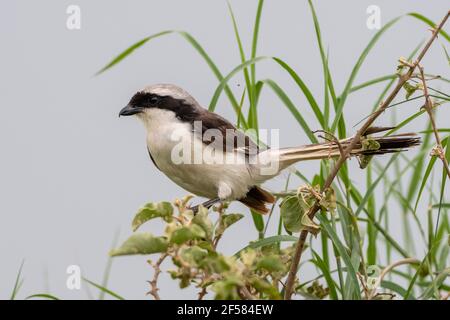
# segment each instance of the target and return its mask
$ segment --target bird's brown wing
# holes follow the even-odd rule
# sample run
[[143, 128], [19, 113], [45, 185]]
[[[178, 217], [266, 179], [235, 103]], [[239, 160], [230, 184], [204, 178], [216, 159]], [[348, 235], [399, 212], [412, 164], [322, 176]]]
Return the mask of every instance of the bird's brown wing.
[[[262, 148], [257, 145], [250, 137], [230, 123], [229, 121], [215, 113], [206, 111], [199, 116], [198, 120], [201, 120], [201, 134], [203, 143], [211, 146], [217, 149], [220, 149], [226, 152], [242, 151], [246, 156], [257, 154]], [[198, 134], [200, 134], [196, 128], [194, 124], [194, 131]]]

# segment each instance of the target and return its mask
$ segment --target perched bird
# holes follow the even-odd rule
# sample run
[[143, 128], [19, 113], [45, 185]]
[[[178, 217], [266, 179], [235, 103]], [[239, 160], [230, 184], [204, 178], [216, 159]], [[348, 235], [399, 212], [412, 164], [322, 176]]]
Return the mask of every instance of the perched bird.
[[[146, 87], [134, 95], [126, 106], [120, 111], [119, 116], [137, 116], [144, 124], [147, 136], [147, 148], [151, 159], [157, 168], [165, 174], [174, 182], [189, 192], [210, 199], [202, 204], [207, 208], [217, 202], [237, 200], [254, 210], [263, 214], [268, 212], [266, 205], [275, 201], [274, 195], [260, 187], [262, 183], [274, 177], [287, 167], [299, 161], [314, 159], [325, 159], [339, 156], [342, 149], [350, 143], [351, 138], [335, 141], [331, 140], [323, 143], [278, 149], [260, 147], [246, 135], [221, 116], [205, 109], [189, 94], [183, 89], [171, 84], [157, 84]], [[411, 134], [404, 134], [385, 137], [372, 137], [366, 141], [364, 137], [351, 152], [351, 156], [357, 156], [365, 161], [374, 155], [397, 152], [420, 143], [420, 139]], [[369, 128], [366, 135], [386, 130], [390, 128]]]

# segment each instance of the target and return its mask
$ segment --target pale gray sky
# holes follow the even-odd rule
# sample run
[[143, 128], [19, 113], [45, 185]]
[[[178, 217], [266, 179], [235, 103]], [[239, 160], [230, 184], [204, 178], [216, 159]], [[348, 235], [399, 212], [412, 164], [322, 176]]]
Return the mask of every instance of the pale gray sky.
[[[21, 260], [25, 259], [24, 275], [25, 281], [19, 297], [48, 290], [61, 298], [86, 298], [86, 290], [70, 291], [65, 287], [67, 265], [78, 264], [87, 278], [100, 282], [115, 230], [120, 229], [121, 241], [131, 234], [130, 223], [138, 207], [149, 201], [173, 200], [186, 194], [152, 165], [148, 158], [142, 125], [131, 119], [118, 119], [118, 112], [135, 92], [147, 84], [165, 82], [181, 85], [206, 106], [209, 102], [218, 82], [200, 56], [178, 35], [170, 35], [147, 44], [110, 71], [95, 78], [93, 74], [119, 52], [143, 37], [167, 29], [187, 30], [198, 40], [225, 74], [240, 62], [226, 2], [221, 0], [164, 0], [154, 1], [20, 0], [0, 2], [0, 37], [2, 44], [0, 63], [0, 143], [1, 147], [0, 168], [0, 248], [2, 255], [0, 279], [0, 298], [8, 298]], [[372, 4], [380, 6], [382, 23], [411, 11], [417, 11], [437, 21], [448, 11], [448, 0], [418, 1], [385, 1], [348, 0], [344, 1], [314, 1], [321, 24], [324, 42], [329, 50], [330, 64], [337, 90], [341, 91], [357, 58], [375, 32], [366, 27], [366, 8]], [[262, 17], [258, 55], [278, 56], [289, 63], [304, 79], [319, 101], [323, 101], [323, 77], [310, 11], [306, 1], [267, 0]], [[367, 58], [355, 83], [391, 73], [395, 69], [399, 56], [406, 56], [430, 34], [427, 26], [406, 16], [386, 34]], [[114, 260], [109, 287], [127, 298], [145, 299], [151, 272], [145, 257], [123, 257]], [[307, 138], [283, 105], [269, 89], [260, 96], [261, 128], [280, 128], [281, 146], [287, 146], [308, 143]], [[271, 62], [263, 61], [257, 67], [257, 78], [273, 78], [285, 89], [312, 127], [317, 124], [305, 100], [287, 74]], [[352, 125], [368, 114], [383, 86], [379, 85], [350, 96], [345, 110], [349, 134], [353, 133]], [[257, 236], [250, 216], [243, 206], [234, 203], [233, 210], [246, 212], [246, 218], [234, 227], [223, 240], [222, 249], [231, 254]], [[246, 50], [250, 51], [251, 35], [257, 0], [231, 0]], [[442, 52], [443, 39], [435, 43], [423, 63], [427, 72], [449, 77], [450, 69]], [[193, 298], [193, 290], [179, 290], [177, 284], [164, 274], [161, 280], [161, 297], [166, 298]], [[66, 9], [71, 3], [81, 7], [81, 30], [68, 30]], [[222, 95], [217, 112], [231, 119], [235, 119], [226, 97]], [[421, 105], [409, 104], [398, 109], [398, 120], [414, 113]], [[298, 169], [310, 177], [317, 171], [317, 162], [297, 164]], [[438, 118], [439, 124], [448, 126], [449, 109], [445, 105]], [[424, 119], [419, 119], [404, 129], [410, 131], [424, 129]], [[239, 94], [243, 87], [242, 78], [236, 77], [229, 84]], [[353, 160], [354, 180], [363, 187], [363, 177]], [[280, 190], [285, 182], [280, 178], [267, 185], [274, 190]], [[379, 124], [391, 124], [392, 113], [388, 112], [379, 119]], [[161, 233], [161, 224], [151, 223], [143, 229]], [[293, 180], [293, 187], [300, 182]]]

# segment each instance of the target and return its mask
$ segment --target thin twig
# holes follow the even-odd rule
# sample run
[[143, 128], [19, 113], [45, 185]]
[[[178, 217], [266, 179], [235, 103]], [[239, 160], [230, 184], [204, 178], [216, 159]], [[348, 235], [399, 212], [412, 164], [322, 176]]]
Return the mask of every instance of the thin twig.
[[445, 156], [444, 150], [442, 144], [441, 138], [440, 138], [436, 124], [435, 119], [433, 112], [433, 103], [430, 98], [423, 68], [421, 65], [417, 65], [420, 72], [420, 77], [422, 82], [425, 100], [424, 108], [427, 112], [429, 116], [431, 125], [433, 130], [437, 146], [433, 149], [432, 154], [436, 156], [441, 160], [450, 180], [450, 170], [448, 162]]
[[158, 293], [159, 289], [157, 285], [158, 278], [161, 272], [160, 266], [164, 260], [168, 255], [166, 252], [165, 254], [161, 255], [159, 259], [154, 264], [150, 262], [151, 265], [154, 269], [154, 274], [152, 279], [149, 283], [151, 287], [151, 290], [146, 294], [149, 294], [153, 296], [155, 300], [160, 300], [160, 297]]
[[[433, 42], [446, 22], [450, 15], [450, 11], [448, 11], [438, 26], [434, 29], [431, 37], [428, 41], [425, 46], [419, 54], [415, 62], [411, 64], [407, 72], [399, 77], [397, 84], [387, 98], [380, 106], [377, 111], [372, 114], [357, 132], [345, 150], [343, 155], [339, 157], [333, 169], [327, 178], [322, 188], [322, 192], [326, 191], [332, 184], [340, 169], [347, 159], [350, 154], [352, 149], [360, 142], [361, 137], [374, 122], [386, 109], [391, 103], [400, 91], [405, 83], [411, 78], [417, 66], [421, 61], [427, 52]], [[287, 300], [291, 299], [297, 272], [303, 250], [308, 233], [308, 230], [303, 229], [300, 234], [295, 251], [286, 283], [285, 298]], [[309, 218], [313, 219], [315, 215], [320, 208], [320, 204], [317, 200], [308, 213]]]

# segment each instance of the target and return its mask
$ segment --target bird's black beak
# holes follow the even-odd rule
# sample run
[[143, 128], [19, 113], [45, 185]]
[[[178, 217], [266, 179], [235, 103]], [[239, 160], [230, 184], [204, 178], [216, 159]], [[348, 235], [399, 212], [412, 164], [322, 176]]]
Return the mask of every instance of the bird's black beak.
[[119, 117], [122, 116], [128, 116], [133, 115], [139, 113], [143, 111], [143, 108], [137, 107], [133, 107], [133, 106], [129, 104], [123, 108], [119, 113]]

